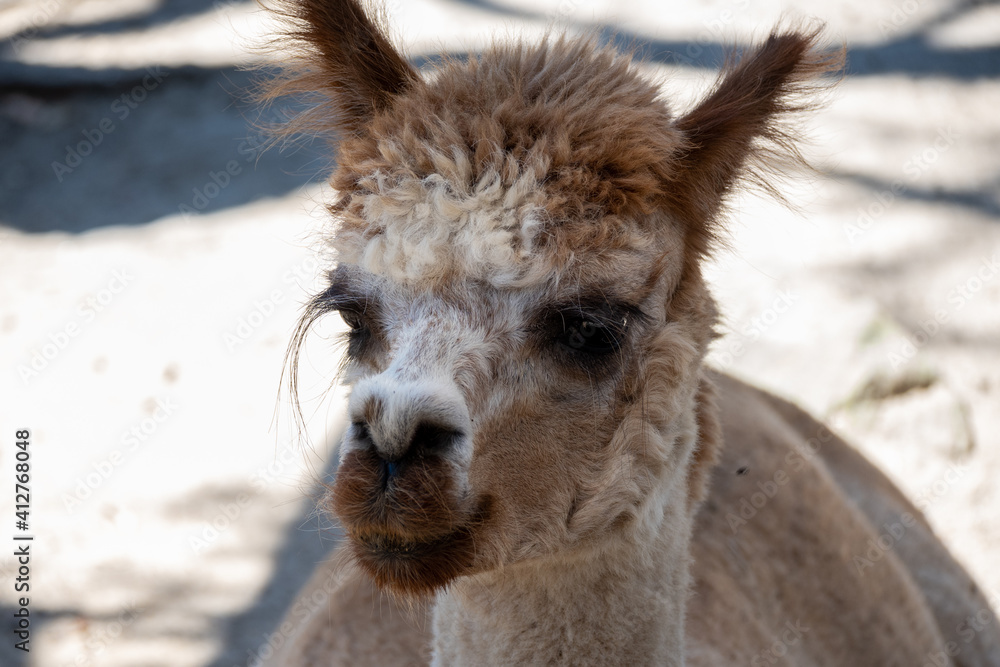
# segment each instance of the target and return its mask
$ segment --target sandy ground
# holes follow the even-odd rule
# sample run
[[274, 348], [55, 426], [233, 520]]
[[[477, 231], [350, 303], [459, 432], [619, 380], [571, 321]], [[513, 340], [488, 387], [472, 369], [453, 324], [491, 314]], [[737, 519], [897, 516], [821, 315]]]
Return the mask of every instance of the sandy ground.
[[[248, 50], [268, 29], [252, 3], [197, 0], [35, 0], [0, 4], [0, 454], [0, 540], [0, 664], [52, 666], [251, 665], [295, 591], [336, 540], [336, 529], [314, 514], [311, 506], [342, 424], [342, 391], [327, 391], [337, 359], [328, 352], [333, 324], [312, 339], [303, 364], [309, 444], [301, 442], [279, 388], [284, 349], [301, 302], [318, 286], [313, 237], [323, 222], [325, 156], [315, 146], [264, 152], [242, 92], [250, 81], [240, 67], [263, 57]], [[554, 19], [574, 30], [601, 24], [646, 44], [647, 67], [681, 108], [709, 83], [724, 46], [762, 33], [784, 13], [818, 14], [849, 48], [848, 75], [826, 109], [810, 120], [811, 153], [825, 175], [788, 186], [798, 214], [749, 195], [734, 203], [731, 246], [710, 268], [728, 331], [712, 354], [715, 365], [792, 399], [834, 424], [919, 503], [951, 550], [993, 597], [1000, 596], [1000, 489], [1000, 133], [1000, 5], [936, 0], [828, 4], [727, 0], [678, 3], [577, 0], [396, 0], [388, 4], [414, 59], [478, 50], [494, 33], [537, 35]], [[31, 653], [13, 650], [13, 534], [31, 534]], [[31, 430], [31, 514], [25, 533], [14, 529], [15, 430]]]

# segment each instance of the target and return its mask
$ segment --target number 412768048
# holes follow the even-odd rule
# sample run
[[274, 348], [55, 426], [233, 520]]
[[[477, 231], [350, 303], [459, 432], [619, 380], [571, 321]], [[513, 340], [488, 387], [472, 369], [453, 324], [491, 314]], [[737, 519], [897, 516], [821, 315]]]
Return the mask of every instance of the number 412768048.
[[30, 481], [30, 457], [29, 444], [30, 432], [26, 429], [16, 431], [16, 437], [15, 494], [16, 514], [17, 520], [16, 527], [23, 531], [28, 530], [28, 520], [30, 512], [30, 490], [28, 485]]

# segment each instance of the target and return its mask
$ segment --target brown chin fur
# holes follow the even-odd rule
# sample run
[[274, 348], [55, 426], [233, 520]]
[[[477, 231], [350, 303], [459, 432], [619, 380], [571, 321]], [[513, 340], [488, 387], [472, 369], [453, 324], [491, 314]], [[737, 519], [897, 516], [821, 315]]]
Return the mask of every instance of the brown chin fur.
[[356, 561], [381, 589], [407, 595], [427, 595], [443, 587], [460, 575], [471, 572], [474, 558], [474, 542], [470, 528], [462, 528], [454, 533], [432, 541], [424, 542], [407, 540], [394, 535], [367, 531], [356, 532], [349, 529], [350, 550]]
[[400, 461], [398, 473], [389, 478], [379, 457], [371, 450], [357, 450], [349, 453], [341, 463], [330, 496], [331, 508], [347, 531], [355, 560], [379, 585], [404, 594], [426, 594], [441, 587], [470, 568], [474, 555], [471, 525], [481, 523], [484, 511], [468, 511], [469, 504], [459, 495], [452, 477], [453, 469], [447, 462], [435, 455], [417, 455]]

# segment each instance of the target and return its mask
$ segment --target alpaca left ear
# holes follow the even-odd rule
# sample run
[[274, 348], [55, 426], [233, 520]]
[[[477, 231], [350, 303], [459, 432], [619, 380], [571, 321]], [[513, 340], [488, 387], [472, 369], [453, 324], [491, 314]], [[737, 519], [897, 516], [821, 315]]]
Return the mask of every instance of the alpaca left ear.
[[727, 195], [738, 181], [746, 177], [781, 198], [766, 177], [790, 162], [805, 163], [795, 145], [797, 138], [788, 124], [788, 116], [816, 107], [816, 93], [825, 86], [818, 81], [821, 75], [839, 70], [843, 60], [843, 51], [823, 52], [817, 46], [821, 29], [810, 32], [772, 32], [763, 44], [744, 57], [731, 60], [723, 69], [713, 89], [703, 101], [676, 122], [687, 146], [676, 162], [676, 182], [670, 183], [674, 205], [679, 207], [692, 226], [691, 241], [699, 252], [707, 252], [714, 234], [712, 223]]
[[271, 100], [287, 94], [310, 98], [317, 104], [293, 120], [283, 134], [303, 132], [341, 136], [358, 131], [370, 122], [379, 111], [389, 108], [397, 96], [420, 81], [419, 74], [387, 37], [384, 19], [372, 3], [364, 0], [276, 0], [279, 4], [273, 11], [288, 24], [287, 35], [298, 49], [297, 58], [281, 78], [271, 84], [264, 97]]

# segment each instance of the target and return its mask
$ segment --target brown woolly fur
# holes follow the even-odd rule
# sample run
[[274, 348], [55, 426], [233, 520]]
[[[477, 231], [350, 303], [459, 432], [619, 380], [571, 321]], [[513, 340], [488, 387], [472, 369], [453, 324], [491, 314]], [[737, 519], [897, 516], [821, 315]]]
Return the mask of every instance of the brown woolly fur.
[[[325, 290], [309, 302], [289, 345], [289, 384], [295, 393], [297, 352], [317, 319], [337, 312], [348, 326], [342, 377], [351, 387], [337, 476], [322, 507], [338, 517], [347, 542], [319, 570], [291, 611], [272, 664], [287, 667], [343, 665], [653, 665], [670, 667], [774, 664], [781, 657], [793, 665], [922, 665], [960, 640], [962, 667], [1000, 665], [1000, 637], [993, 626], [966, 639], [956, 628], [987, 604], [910, 503], [852, 449], [795, 407], [705, 368], [704, 359], [715, 334], [717, 311], [701, 266], [718, 233], [727, 197], [743, 182], [776, 189], [776, 173], [799, 161], [793, 116], [812, 107], [841, 55], [823, 50], [819, 31], [785, 28], [731, 60], [704, 101], [678, 117], [626, 56], [589, 38], [550, 37], [534, 45], [504, 41], [467, 60], [449, 59], [422, 77], [389, 41], [374, 13], [354, 0], [295, 0], [284, 8], [300, 58], [275, 92], [308, 91], [320, 102], [290, 127], [339, 135], [329, 245], [338, 260]], [[899, 521], [907, 527], [888, 549], [866, 556]], [[298, 605], [320, 599], [303, 618]]]
[[304, 96], [313, 107], [280, 130], [285, 136], [303, 132], [329, 136], [357, 131], [379, 111], [388, 107], [393, 97], [416, 83], [419, 76], [402, 55], [387, 42], [381, 17], [363, 0], [328, 2], [321, 0], [298, 0], [294, 2], [273, 2], [261, 0], [288, 27], [281, 39], [282, 47], [291, 47], [295, 59], [286, 65], [285, 74], [274, 79], [263, 91], [262, 99], [266, 102], [287, 95]]
[[749, 180], [776, 198], [783, 198], [774, 183], [775, 176], [791, 166], [807, 166], [796, 145], [801, 139], [790, 120], [798, 114], [814, 110], [821, 99], [820, 93], [829, 85], [819, 77], [840, 71], [844, 60], [844, 51], [823, 51], [817, 48], [822, 31], [818, 27], [809, 32], [772, 33], [761, 46], [745, 57], [731, 55], [720, 74], [713, 90], [697, 107], [678, 119], [676, 126], [686, 137], [687, 150], [674, 175], [671, 197], [675, 211], [687, 220], [691, 234], [688, 242], [702, 254], [709, 250], [716, 232], [711, 223], [725, 197], [740, 179]]
[[548, 211], [558, 222], [574, 219], [596, 220], [602, 216], [651, 213], [677, 147], [678, 135], [671, 127], [666, 105], [658, 100], [659, 89], [634, 74], [627, 59], [608, 49], [597, 48], [591, 39], [560, 38], [531, 47], [520, 44], [496, 44], [477, 58], [462, 61], [448, 60], [434, 75], [433, 80], [398, 101], [393, 113], [374, 122], [369, 135], [344, 143], [344, 164], [335, 177], [337, 185], [354, 184], [373, 172], [407, 170], [407, 176], [422, 178], [439, 172], [457, 187], [472, 187], [488, 174], [497, 173], [508, 187], [527, 171], [556, 197], [546, 198]]
[[707, 492], [711, 472], [718, 460], [722, 443], [722, 434], [718, 416], [715, 384], [706, 378], [702, 378], [697, 394], [697, 421], [699, 440], [697, 448], [694, 452], [688, 475], [688, 502], [693, 507], [703, 500]]
[[332, 495], [333, 510], [342, 522], [358, 530], [376, 531], [390, 535], [401, 541], [417, 542], [431, 542], [455, 532], [463, 519], [462, 512], [456, 506], [446, 462], [423, 459], [408, 462], [398, 475], [388, 476], [380, 458], [368, 450], [354, 451], [345, 458], [338, 470], [338, 479]]
[[383, 461], [370, 450], [359, 450], [345, 457], [338, 469], [337, 482], [330, 492], [330, 508], [348, 529], [356, 561], [379, 586], [401, 594], [415, 595], [431, 593], [468, 569], [471, 564], [473, 547], [468, 526], [483, 521], [484, 510], [466, 511], [455, 496], [448, 464], [436, 457], [420, 457], [404, 462], [398, 475], [388, 476]]

